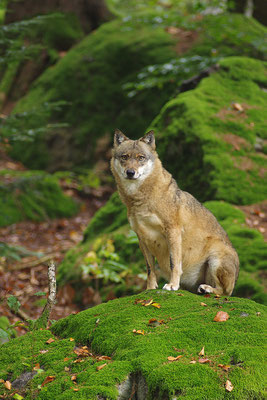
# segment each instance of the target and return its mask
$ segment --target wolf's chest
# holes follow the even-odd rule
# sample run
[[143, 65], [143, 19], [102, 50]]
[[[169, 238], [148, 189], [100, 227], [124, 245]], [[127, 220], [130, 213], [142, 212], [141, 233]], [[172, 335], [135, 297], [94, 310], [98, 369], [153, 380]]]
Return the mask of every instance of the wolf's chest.
[[129, 216], [129, 221], [132, 228], [137, 234], [142, 241], [152, 250], [153, 247], [157, 248], [165, 239], [164, 235], [163, 224], [160, 218], [156, 214], [147, 212], [140, 212], [133, 215]]

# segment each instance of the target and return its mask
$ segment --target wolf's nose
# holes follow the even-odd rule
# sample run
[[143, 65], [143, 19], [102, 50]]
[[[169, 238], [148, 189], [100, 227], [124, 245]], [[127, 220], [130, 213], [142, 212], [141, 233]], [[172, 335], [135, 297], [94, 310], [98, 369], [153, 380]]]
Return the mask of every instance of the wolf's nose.
[[135, 170], [133, 169], [128, 169], [126, 172], [128, 178], [133, 178], [134, 174], [135, 174]]

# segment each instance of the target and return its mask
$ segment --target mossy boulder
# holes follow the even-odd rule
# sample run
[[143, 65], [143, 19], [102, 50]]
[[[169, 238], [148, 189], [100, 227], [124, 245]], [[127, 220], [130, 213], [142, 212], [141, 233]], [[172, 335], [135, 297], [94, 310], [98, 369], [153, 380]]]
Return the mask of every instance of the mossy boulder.
[[[103, 207], [97, 211], [85, 231], [83, 241], [68, 251], [63, 261], [58, 267], [58, 281], [60, 285], [70, 282], [75, 286], [95, 285], [97, 280], [102, 298], [106, 299], [111, 290], [117, 296], [134, 293], [144, 288], [146, 276], [145, 263], [138, 245], [138, 238], [127, 223], [126, 208], [121, 202], [116, 192]], [[246, 226], [244, 213], [234, 206], [222, 201], [211, 201], [203, 204], [214, 214], [228, 234], [239, 255], [240, 263], [240, 274], [236, 286], [234, 295], [248, 297], [262, 303], [267, 302], [264, 285], [264, 276], [265, 262], [267, 255], [267, 247], [260, 232]]]
[[[264, 58], [263, 37], [266, 29], [253, 20], [247, 19], [240, 15], [232, 15], [208, 16], [199, 20], [183, 17], [172, 10], [161, 12], [154, 11], [143, 13], [134, 13], [128, 17], [123, 17], [104, 24], [72, 49], [55, 66], [47, 69], [39, 79], [35, 81], [29, 93], [17, 104], [14, 113], [22, 114], [33, 109], [36, 113], [36, 125], [33, 130], [32, 143], [15, 142], [12, 147], [11, 155], [31, 168], [48, 168], [55, 165], [59, 168], [59, 158], [64, 168], [79, 164], [93, 165], [98, 156], [96, 149], [98, 140], [106, 135], [110, 142], [113, 132], [116, 127], [126, 131], [133, 138], [140, 136], [177, 89], [183, 79], [187, 79], [208, 65], [215, 63], [218, 57], [236, 54], [247, 55], [260, 58]], [[59, 101], [67, 102], [61, 111], [51, 109], [44, 126], [50, 122], [66, 124], [65, 128], [55, 128], [41, 133], [38, 124], [38, 115], [45, 104]], [[139, 90], [133, 98], [126, 88], [129, 83], [137, 82], [138, 87], [143, 85], [138, 83], [142, 77], [145, 68], [152, 74], [145, 86], [145, 90]], [[189, 32], [190, 40], [186, 48], [181, 52], [180, 46], [184, 39], [183, 35], [171, 35], [167, 28], [173, 25], [179, 27], [178, 32]], [[168, 64], [174, 60], [181, 60], [181, 65], [177, 74], [168, 75]], [[163, 66], [161, 77], [154, 79], [153, 72], [157, 66]], [[23, 130], [27, 124], [26, 117], [21, 123]], [[184, 52], [189, 58], [184, 58]]]
[[[51, 329], [32, 332], [1, 346], [0, 357], [1, 378], [11, 382], [13, 391], [23, 395], [26, 400], [32, 398], [33, 392], [36, 399], [54, 400], [75, 398], [84, 399], [129, 399], [132, 393], [138, 392], [138, 399], [174, 399], [178, 397], [190, 400], [204, 399], [218, 400], [227, 398], [236, 399], [264, 399], [265, 386], [262, 377], [264, 369], [263, 332], [266, 325], [266, 307], [250, 300], [237, 298], [205, 298], [183, 291], [176, 293], [156, 290], [144, 292], [139, 295], [114, 300], [60, 320], [52, 325]], [[230, 315], [226, 322], [215, 322], [214, 317], [220, 310]], [[26, 374], [30, 374], [31, 383], [19, 386]], [[227, 392], [227, 381], [231, 382], [233, 388], [232, 392]], [[1, 383], [0, 394], [9, 393]], [[199, 355], [202, 349], [205, 355]], [[47, 342], [51, 337], [55, 340]]]
[[20, 171], [2, 170], [0, 173], [0, 226], [6, 226], [27, 219], [35, 221], [41, 221], [49, 218], [64, 217], [69, 217], [75, 214], [78, 210], [78, 204], [71, 198], [65, 195], [61, 189], [57, 178], [41, 171]]
[[251, 204], [266, 199], [267, 193], [264, 177], [266, 173], [266, 120], [264, 116], [267, 100], [267, 94], [265, 88], [267, 84], [266, 71], [267, 63], [257, 60], [244, 57], [231, 57], [219, 61], [219, 70], [209, 77], [202, 80], [196, 89], [180, 94], [165, 105], [152, 124], [157, 134], [158, 150], [163, 164], [173, 175], [177, 180], [180, 186], [194, 195], [201, 201], [218, 199], [237, 204]]

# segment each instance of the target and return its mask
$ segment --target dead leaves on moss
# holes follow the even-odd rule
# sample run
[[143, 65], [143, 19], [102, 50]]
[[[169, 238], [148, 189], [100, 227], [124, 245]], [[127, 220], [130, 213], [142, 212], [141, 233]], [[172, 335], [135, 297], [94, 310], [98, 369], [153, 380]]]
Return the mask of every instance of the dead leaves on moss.
[[161, 308], [161, 305], [153, 301], [153, 299], [145, 300], [140, 299], [136, 299], [134, 302], [134, 304], [140, 304], [146, 307], [151, 306], [152, 306], [159, 309]]
[[183, 357], [183, 355], [179, 355], [175, 357], [171, 356], [169, 356], [167, 357], [168, 361], [172, 362], [175, 361], [176, 361]]

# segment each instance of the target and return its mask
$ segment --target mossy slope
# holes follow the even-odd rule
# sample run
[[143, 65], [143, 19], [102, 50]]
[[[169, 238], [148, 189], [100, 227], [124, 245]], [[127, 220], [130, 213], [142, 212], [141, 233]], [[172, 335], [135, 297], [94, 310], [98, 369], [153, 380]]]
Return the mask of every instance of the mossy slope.
[[[34, 84], [27, 96], [20, 101], [14, 112], [22, 112], [36, 109], [36, 114], [44, 102], [64, 101], [68, 103], [61, 112], [51, 111], [48, 120], [69, 124], [64, 130], [56, 129], [49, 135], [45, 133], [38, 134], [33, 142], [26, 145], [20, 142], [15, 143], [12, 149], [12, 155], [28, 166], [32, 167], [33, 158], [40, 160], [40, 166], [34, 164], [34, 168], [53, 166], [53, 147], [57, 139], [61, 137], [61, 150], [63, 141], [66, 147], [62, 151], [61, 159], [66, 158], [71, 164], [92, 164], [95, 160], [96, 141], [106, 133], [110, 138], [116, 126], [125, 131], [133, 138], [140, 136], [173, 93], [181, 80], [189, 77], [187, 68], [181, 68], [178, 79], [172, 76], [165, 81], [141, 91], [134, 97], [127, 96], [127, 91], [123, 88], [125, 84], [138, 80], [144, 68], [152, 65], [163, 65], [174, 59], [179, 59], [184, 55], [178, 55], [175, 46], [182, 38], [173, 37], [164, 29], [170, 25], [180, 26], [184, 30], [195, 31], [198, 39], [185, 54], [203, 57], [208, 57], [212, 64], [213, 54], [219, 57], [236, 54], [243, 54], [263, 58], [265, 53], [259, 44], [265, 32], [265, 28], [253, 20], [248, 20], [239, 15], [207, 17], [199, 21], [183, 18], [176, 13], [151, 13], [137, 13], [128, 18], [119, 18], [103, 25], [87, 37], [52, 68], [48, 69]], [[192, 69], [191, 74], [197, 73]], [[201, 66], [200, 61], [197, 72]], [[237, 31], [239, 36], [237, 41]]]
[[[139, 295], [111, 301], [59, 321], [52, 326], [55, 342], [46, 345], [46, 341], [53, 335], [48, 331], [40, 331], [28, 334], [1, 346], [0, 359], [1, 377], [12, 382], [25, 371], [32, 371], [33, 366], [39, 364], [42, 371], [32, 379], [31, 388], [24, 393], [25, 399], [30, 399], [33, 391], [36, 399], [56, 400], [77, 398], [82, 399], [96, 399], [101, 396], [107, 399], [118, 399], [117, 385], [125, 380], [130, 373], [141, 374], [144, 378], [148, 387], [147, 399], [171, 399], [179, 396], [184, 399], [203, 399], [218, 400], [227, 398], [236, 399], [263, 399], [265, 386], [262, 378], [264, 369], [264, 354], [262, 344], [262, 333], [266, 324], [266, 308], [249, 300], [236, 298], [226, 299], [205, 298], [186, 292], [175, 293], [163, 291], [149, 291]], [[110, 356], [111, 360], [100, 360], [94, 356], [85, 357], [82, 362], [73, 362], [78, 358], [74, 351], [74, 343], [69, 338], [74, 338], [76, 343], [89, 346], [94, 354]], [[212, 321], [219, 310], [229, 313], [229, 319], [225, 322]], [[205, 364], [199, 363], [199, 353], [203, 346], [206, 358], [210, 361]], [[143, 305], [137, 301], [152, 299], [160, 308]], [[235, 386], [231, 393], [226, 392], [225, 385], [227, 378]], [[41, 386], [47, 376], [52, 376], [54, 380]], [[168, 357], [183, 356], [175, 362], [168, 361]], [[218, 364], [230, 366], [227, 373]], [[134, 333], [133, 329], [139, 330], [145, 334]], [[76, 385], [70, 378], [75, 375]], [[106, 363], [102, 370], [96, 368]], [[201, 306], [201, 301], [205, 301], [206, 306]], [[5, 391], [1, 385], [0, 394]]]
[[157, 134], [158, 150], [163, 163], [177, 180], [179, 185], [184, 189], [195, 195], [201, 201], [216, 199], [223, 200], [236, 204], [252, 204], [265, 199], [267, 195], [266, 186], [264, 180], [266, 164], [266, 159], [264, 145], [255, 150], [257, 140], [266, 140], [266, 121], [264, 117], [267, 100], [267, 94], [264, 88], [267, 84], [266, 63], [256, 60], [243, 57], [224, 58], [219, 64], [220, 70], [202, 81], [196, 89], [181, 94], [166, 104], [152, 124]]
[[[142, 283], [145, 278], [145, 263], [138, 245], [138, 239], [127, 223], [126, 208], [121, 202], [116, 192], [106, 204], [94, 216], [90, 222], [84, 234], [84, 240], [77, 246], [68, 251], [63, 261], [58, 268], [58, 280], [60, 284], [71, 282], [75, 285], [83, 279], [86, 285], [91, 281], [98, 278], [98, 274], [106, 268], [115, 270], [120, 278], [112, 289], [117, 296], [138, 291], [142, 288]], [[248, 228], [245, 222], [245, 214], [235, 207], [225, 202], [213, 201], [204, 203], [207, 208], [211, 210], [228, 234], [239, 255], [240, 261], [240, 274], [236, 286], [235, 295], [248, 297], [262, 303], [267, 302], [262, 276], [265, 268], [265, 262], [267, 255], [267, 247], [262, 236], [257, 230]], [[106, 281], [101, 283], [101, 293], [104, 299], [112, 284], [111, 276], [106, 275]], [[119, 256], [118, 260], [125, 268], [114, 267], [108, 264], [113, 252]], [[139, 276], [140, 280], [138, 285], [133, 284], [135, 276]], [[112, 242], [112, 250], [108, 253], [103, 253]]]
[[6, 226], [27, 219], [35, 221], [40, 221], [48, 218], [63, 217], [70, 217], [78, 211], [78, 206], [74, 200], [69, 197], [65, 196], [60, 187], [57, 178], [43, 172], [30, 172], [8, 171], [2, 170], [0, 176], [0, 226]]

